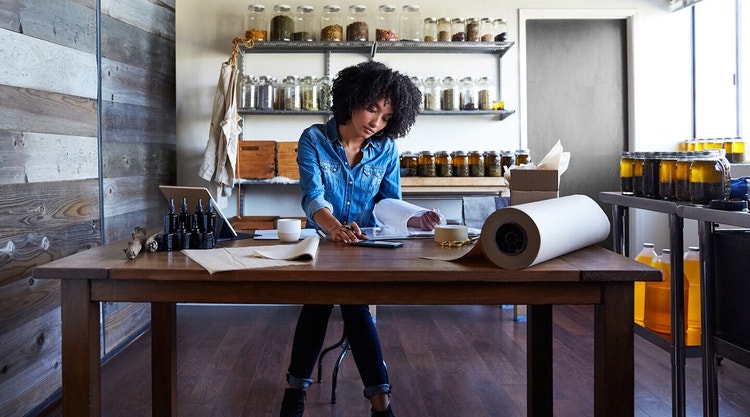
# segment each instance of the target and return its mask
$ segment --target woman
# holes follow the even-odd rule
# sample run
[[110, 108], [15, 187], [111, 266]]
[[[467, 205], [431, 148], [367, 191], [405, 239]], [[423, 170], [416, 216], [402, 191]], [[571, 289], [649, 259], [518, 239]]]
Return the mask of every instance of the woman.
[[[405, 136], [415, 121], [422, 96], [407, 76], [392, 70], [383, 64], [371, 61], [346, 68], [339, 72], [333, 84], [333, 118], [324, 125], [313, 125], [303, 132], [298, 143], [298, 161], [302, 194], [302, 205], [310, 226], [325, 232], [335, 243], [352, 244], [366, 238], [359, 228], [375, 226], [373, 211], [375, 203], [386, 198], [401, 198], [398, 151], [393, 139]], [[385, 417], [394, 415], [390, 406], [390, 388], [378, 336], [367, 305], [341, 305], [341, 311], [354, 359], [364, 385], [364, 396], [370, 400], [372, 416]], [[289, 386], [284, 392], [280, 417], [303, 416], [306, 389], [312, 384], [311, 374], [323, 345], [328, 321], [333, 305], [304, 305], [295, 330], [291, 361], [286, 378]], [[431, 211], [409, 220], [409, 226], [431, 230], [441, 221], [438, 213]]]

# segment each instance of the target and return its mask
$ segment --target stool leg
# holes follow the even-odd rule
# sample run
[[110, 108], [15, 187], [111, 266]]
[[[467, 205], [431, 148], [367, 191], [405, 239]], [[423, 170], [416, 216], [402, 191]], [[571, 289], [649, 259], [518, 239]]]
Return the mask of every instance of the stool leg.
[[344, 332], [340, 340], [334, 344], [324, 349], [319, 356], [318, 361], [318, 375], [317, 382], [322, 384], [322, 364], [324, 356], [330, 351], [340, 347], [342, 348], [346, 342], [348, 346], [346, 331]]
[[336, 397], [337, 377], [341, 363], [342, 363], [346, 355], [349, 348], [349, 343], [348, 338], [344, 337], [344, 341], [341, 345], [342, 350], [340, 354], [337, 362], [334, 367], [332, 376], [331, 401], [332, 405], [336, 403]]

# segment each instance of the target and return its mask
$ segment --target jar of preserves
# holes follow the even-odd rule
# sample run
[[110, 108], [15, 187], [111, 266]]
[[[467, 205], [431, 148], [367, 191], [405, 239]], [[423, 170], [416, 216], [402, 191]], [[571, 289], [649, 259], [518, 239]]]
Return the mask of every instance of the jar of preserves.
[[297, 77], [289, 74], [284, 81], [283, 92], [283, 110], [293, 111], [297, 111], [301, 110], [301, 88], [300, 83]]
[[663, 152], [659, 167], [659, 197], [663, 200], [675, 200], [676, 174], [677, 152]]
[[691, 200], [689, 184], [690, 184], [690, 168], [694, 155], [694, 151], [687, 151], [683, 152], [679, 152], [675, 166], [675, 200], [680, 201], [687, 202]]
[[245, 16], [245, 38], [250, 39], [253, 41], [264, 41], [268, 40], [268, 18], [265, 10], [265, 6], [258, 4], [249, 4], [247, 12]]
[[520, 149], [522, 150], [517, 150], [515, 153], [515, 160], [514, 162], [516, 166], [524, 165], [529, 163], [530, 161], [531, 163], [529, 151], [525, 149]]
[[425, 88], [424, 83], [421, 77], [415, 76], [413, 76], [409, 78], [415, 86], [419, 91], [422, 97], [422, 100], [420, 101], [419, 110], [424, 110], [425, 105], [424, 107]]
[[692, 161], [690, 169], [690, 186], [691, 202], [698, 205], [708, 205], [713, 199], [725, 199], [729, 197], [730, 189], [730, 175], [725, 164], [722, 161], [723, 155], [718, 151], [696, 151], [694, 160]]
[[320, 28], [321, 26], [320, 37], [320, 41], [344, 41], [343, 32], [343, 18], [340, 12], [340, 7], [336, 5], [325, 5], [320, 17]]
[[369, 41], [369, 33], [368, 18], [366, 8], [364, 5], [353, 5], [349, 7], [349, 12], [347, 16], [346, 37], [346, 41]]
[[515, 159], [514, 154], [510, 151], [504, 151], [501, 155], [501, 163], [503, 170], [503, 176], [507, 170], [508, 170], [510, 166], [514, 165]]
[[466, 41], [477, 42], [480, 40], [480, 20], [475, 18], [469, 18], [465, 20], [466, 30]]
[[447, 151], [440, 151], [435, 154], [436, 170], [436, 175], [439, 177], [448, 177], [452, 176], [451, 157]]
[[323, 111], [327, 111], [331, 110], [332, 100], [332, 85], [330, 77], [325, 76], [317, 79], [318, 89], [318, 110]]
[[501, 158], [501, 154], [495, 151], [489, 151], [484, 154], [484, 160], [485, 176], [490, 177], [501, 177], [503, 174], [502, 169]]
[[423, 151], [419, 154], [418, 161], [418, 175], [421, 177], [436, 177], [436, 162], [434, 154], [429, 151]]
[[411, 176], [418, 176], [418, 156], [410, 152], [404, 152], [400, 158], [400, 173], [402, 177]]
[[301, 109], [309, 111], [315, 111], [319, 110], [319, 97], [318, 99], [319, 86], [315, 79], [311, 76], [305, 76], [300, 80], [301, 102]]
[[662, 152], [645, 152], [643, 166], [643, 197], [655, 199], [659, 197], [659, 166], [661, 159]]
[[404, 41], [418, 41], [422, 40], [422, 20], [420, 14], [420, 7], [417, 5], [409, 4], [403, 6], [401, 11], [399, 27], [400, 39]]
[[632, 152], [626, 152], [621, 152], [620, 163], [620, 190], [623, 195], [633, 195], [633, 179], [634, 157]]
[[637, 197], [643, 197], [643, 168], [645, 157], [645, 152], [634, 152], [633, 182], [633, 195]]
[[295, 41], [315, 41], [317, 32], [315, 15], [313, 6], [305, 5], [301, 5], [296, 8], [297, 12], [295, 16], [294, 31], [292, 38]]
[[441, 83], [437, 78], [433, 77], [426, 77], [423, 82], [423, 87], [424, 89], [423, 94], [424, 110], [436, 111], [441, 109]]
[[458, 177], [468, 177], [470, 176], [468, 156], [462, 151], [456, 151], [451, 154], [451, 162], [453, 170], [453, 176]]
[[480, 24], [480, 35], [481, 33], [480, 40], [482, 42], [493, 42], [494, 38], [494, 27], [493, 23], [491, 19], [486, 17], [481, 19]]
[[291, 11], [291, 6], [284, 4], [276, 4], [274, 7], [270, 23], [270, 29], [269, 40], [274, 41], [291, 41], [294, 31], [294, 22]]
[[375, 33], [375, 41], [398, 41], [399, 39], [398, 30], [399, 18], [394, 5], [381, 5], [378, 10], [378, 13], [376, 18]]
[[477, 110], [478, 106], [477, 101], [477, 93], [476, 85], [475, 81], [470, 77], [464, 77], [460, 82], [460, 110]]
[[468, 153], [469, 171], [469, 175], [472, 177], [483, 177], [485, 173], [484, 166], [484, 161], [482, 153], [478, 151], [472, 151]]
[[438, 42], [447, 42], [451, 41], [452, 31], [452, 24], [450, 18], [440, 18], [437, 23], [438, 29]]
[[274, 109], [274, 105], [276, 94], [276, 87], [273, 79], [264, 76], [260, 76], [257, 84], [256, 91], [255, 109], [260, 110], [269, 111]]
[[507, 20], [502, 18], [494, 19], [493, 23], [495, 36], [494, 38], [495, 42], [505, 42], [509, 40], [508, 35]]
[[460, 110], [460, 97], [458, 88], [458, 84], [452, 77], [448, 76], [442, 80], [441, 105], [441, 109], [445, 111], [456, 111]]
[[488, 77], [482, 77], [476, 82], [477, 88], [477, 96], [478, 108], [481, 110], [493, 110], [493, 106], [495, 99], [495, 86], [492, 80]]
[[461, 42], [466, 41], [466, 24], [464, 19], [460, 18], [453, 18], [451, 21], [452, 32], [451, 33], [451, 41], [456, 42]]
[[434, 42], [438, 41], [438, 30], [437, 19], [432, 17], [424, 18], [423, 31], [423, 42]]

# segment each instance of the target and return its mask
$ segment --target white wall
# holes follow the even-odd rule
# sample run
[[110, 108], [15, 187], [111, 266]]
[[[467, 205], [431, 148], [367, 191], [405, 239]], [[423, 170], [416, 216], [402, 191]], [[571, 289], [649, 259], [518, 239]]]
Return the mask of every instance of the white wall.
[[[595, 9], [599, 8], [634, 9], [638, 11], [635, 23], [633, 97], [633, 150], [661, 150], [674, 148], [679, 141], [692, 136], [690, 74], [690, 10], [669, 13], [665, 0], [571, 0], [563, 3], [567, 9]], [[235, 1], [219, 0], [208, 2], [193, 0], [181, 0], [177, 2], [176, 19], [178, 183], [185, 185], [207, 185], [197, 175], [207, 138], [211, 107], [220, 65], [231, 53], [232, 39], [242, 34], [247, 4]], [[518, 43], [503, 58], [502, 90], [507, 109], [513, 109], [518, 112], [502, 122], [481, 116], [455, 117], [420, 116], [411, 134], [398, 142], [400, 150], [515, 149], [520, 144]], [[552, 0], [470, 0], [459, 3], [445, 2], [424, 2], [420, 4], [422, 16], [451, 17], [504, 17], [508, 19], [511, 41], [518, 42], [518, 9], [560, 8], [560, 2]], [[245, 201], [244, 215], [300, 215], [299, 196], [295, 186], [252, 186], [249, 191], [253, 196]], [[634, 231], [637, 245], [644, 241], [654, 241], [659, 248], [667, 247], [665, 227], [654, 227], [653, 222], [664, 224], [662, 219], [649, 213], [635, 213]], [[320, 118], [260, 120], [272, 130], [262, 130], [260, 134], [276, 140], [296, 140], [305, 124], [320, 122]], [[268, 72], [305, 75], [306, 71], [292, 55], [269, 67]], [[444, 66], [437, 64], [434, 75], [476, 75], [462, 68], [463, 61], [447, 60]], [[426, 75], [423, 69], [413, 68], [409, 62], [399, 62], [397, 68], [413, 75]], [[373, 17], [381, 2], [357, 1], [366, 6]], [[320, 11], [327, 1], [314, 0], [305, 2]], [[236, 215], [236, 200], [226, 209], [229, 215]], [[350, 3], [339, 3], [344, 11]], [[265, 3], [266, 8], [271, 10], [274, 3]], [[303, 3], [288, 3], [294, 7]]]

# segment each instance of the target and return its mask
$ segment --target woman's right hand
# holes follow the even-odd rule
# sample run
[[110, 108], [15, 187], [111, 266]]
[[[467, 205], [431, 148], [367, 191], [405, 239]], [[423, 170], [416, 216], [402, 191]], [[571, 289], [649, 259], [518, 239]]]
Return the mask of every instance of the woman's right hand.
[[354, 244], [361, 240], [366, 240], [368, 239], [362, 232], [356, 222], [351, 222], [346, 225], [339, 225], [328, 230], [328, 234], [334, 242], [339, 242], [347, 244]]

